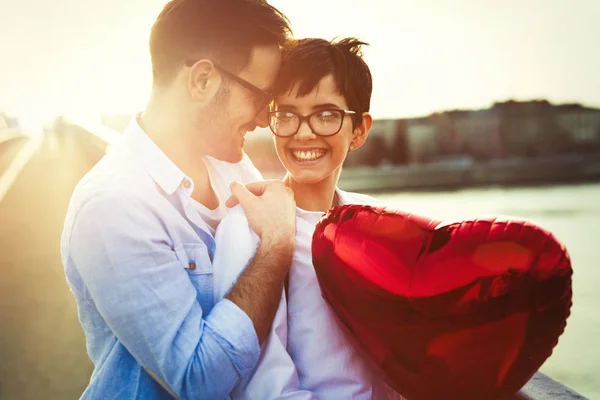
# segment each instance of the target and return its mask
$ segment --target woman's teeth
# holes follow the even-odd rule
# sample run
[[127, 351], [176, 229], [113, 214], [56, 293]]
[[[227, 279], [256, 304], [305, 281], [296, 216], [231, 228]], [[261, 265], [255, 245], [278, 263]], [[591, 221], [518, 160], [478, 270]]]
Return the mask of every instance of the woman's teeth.
[[316, 150], [304, 151], [293, 150], [292, 152], [295, 158], [299, 160], [300, 161], [312, 161], [322, 157], [325, 153], [325, 150], [319, 149]]

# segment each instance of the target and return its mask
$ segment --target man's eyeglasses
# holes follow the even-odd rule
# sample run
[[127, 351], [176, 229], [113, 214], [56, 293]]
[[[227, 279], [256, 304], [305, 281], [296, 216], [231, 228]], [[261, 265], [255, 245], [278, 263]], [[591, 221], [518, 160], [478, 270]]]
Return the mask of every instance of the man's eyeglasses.
[[[228, 70], [212, 60], [214, 67], [229, 78], [233, 80], [245, 88], [251, 91], [254, 95], [257, 100], [256, 103], [258, 110], [262, 110], [273, 101], [274, 97], [271, 93], [260, 88], [256, 86]], [[197, 61], [189, 59], [186, 62], [186, 66], [190, 67], [194, 65]]]
[[331, 136], [337, 134], [341, 129], [346, 115], [352, 115], [357, 114], [353, 111], [337, 109], [326, 109], [317, 111], [305, 116], [301, 116], [290, 111], [273, 111], [269, 113], [269, 126], [271, 130], [276, 136], [283, 137], [290, 137], [296, 134], [301, 126], [302, 122], [306, 121], [313, 133], [319, 136]]

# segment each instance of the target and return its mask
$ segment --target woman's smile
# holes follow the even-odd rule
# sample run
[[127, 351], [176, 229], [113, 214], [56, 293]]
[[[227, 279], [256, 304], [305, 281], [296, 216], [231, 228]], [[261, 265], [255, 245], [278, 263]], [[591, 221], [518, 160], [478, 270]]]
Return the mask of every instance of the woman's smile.
[[300, 163], [304, 163], [313, 162], [323, 157], [327, 152], [325, 149], [319, 148], [313, 148], [311, 149], [290, 149], [291, 153], [296, 161]]

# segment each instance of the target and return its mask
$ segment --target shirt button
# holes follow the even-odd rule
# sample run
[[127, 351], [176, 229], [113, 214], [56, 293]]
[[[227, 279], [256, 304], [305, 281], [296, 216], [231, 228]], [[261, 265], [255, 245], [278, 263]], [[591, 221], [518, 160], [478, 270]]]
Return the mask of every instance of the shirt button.
[[191, 186], [190, 182], [186, 180], [183, 184], [184, 188], [189, 189]]
[[192, 271], [196, 269], [196, 263], [194, 261], [190, 261], [192, 262], [189, 262], [189, 270], [191, 270]]

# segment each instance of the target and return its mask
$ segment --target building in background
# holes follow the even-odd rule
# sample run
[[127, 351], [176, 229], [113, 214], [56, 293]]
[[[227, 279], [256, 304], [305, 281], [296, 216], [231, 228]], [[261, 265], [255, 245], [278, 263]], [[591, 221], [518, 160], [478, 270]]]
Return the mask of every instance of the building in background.
[[374, 120], [367, 141], [358, 150], [349, 153], [345, 163], [345, 167], [370, 166], [376, 166], [384, 164], [404, 163], [406, 157], [402, 153], [405, 148], [404, 144], [398, 146], [396, 141], [400, 138], [404, 141], [404, 125], [402, 120], [392, 119], [379, 119]]
[[600, 152], [600, 109], [595, 109], [582, 106], [578, 104], [566, 104], [557, 107], [557, 112], [556, 121], [558, 125], [569, 137], [570, 146], [572, 151], [588, 153], [591, 152]]
[[[456, 110], [433, 114], [426, 117], [398, 120], [397, 125], [405, 128], [397, 129], [396, 152], [399, 143], [404, 145], [407, 163], [432, 163], [457, 159], [472, 159], [477, 162], [510, 158], [543, 158], [586, 153], [600, 153], [600, 109], [585, 107], [578, 104], [554, 105], [544, 100], [534, 100], [521, 102], [513, 101], [499, 102], [485, 110]], [[397, 161], [393, 164], [403, 164]]]
[[490, 110], [499, 116], [504, 156], [512, 157], [539, 157], [556, 155], [570, 151], [570, 135], [559, 127], [556, 121], [557, 107], [544, 100], [536, 100], [527, 102], [508, 101], [503, 103], [496, 103]]
[[406, 132], [405, 141], [408, 151], [408, 159], [409, 163], [423, 163], [432, 162], [440, 153], [440, 138], [443, 134], [441, 132], [441, 127], [434, 115], [429, 117], [408, 120], [406, 126]]
[[447, 113], [444, 122], [446, 127], [442, 131], [450, 130], [450, 132], [445, 134], [451, 139], [445, 141], [441, 137], [439, 141], [447, 145], [445, 147], [446, 154], [461, 154], [470, 156], [477, 160], [502, 157], [503, 153], [502, 138], [500, 129], [501, 123], [500, 116], [492, 110], [478, 110], [474, 111], [456, 111]]

